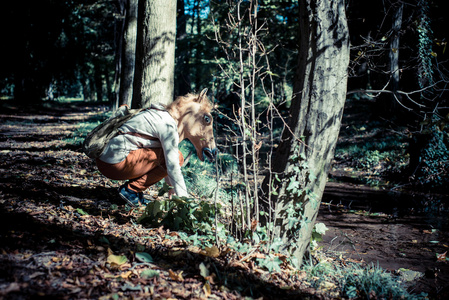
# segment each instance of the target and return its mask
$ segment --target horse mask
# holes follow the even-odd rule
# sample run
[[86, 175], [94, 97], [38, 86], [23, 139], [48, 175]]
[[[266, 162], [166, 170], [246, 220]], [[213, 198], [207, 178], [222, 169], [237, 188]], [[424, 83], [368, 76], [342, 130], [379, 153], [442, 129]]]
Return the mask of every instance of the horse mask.
[[201, 161], [204, 161], [205, 156], [209, 161], [213, 161], [216, 158], [217, 152], [214, 136], [213, 123], [213, 119], [211, 114], [212, 106], [210, 101], [206, 95], [208, 89], [204, 89], [198, 96], [194, 95], [187, 95], [185, 100], [178, 108], [182, 119], [179, 121], [182, 122], [184, 137], [190, 140], [195, 147], [198, 156]]

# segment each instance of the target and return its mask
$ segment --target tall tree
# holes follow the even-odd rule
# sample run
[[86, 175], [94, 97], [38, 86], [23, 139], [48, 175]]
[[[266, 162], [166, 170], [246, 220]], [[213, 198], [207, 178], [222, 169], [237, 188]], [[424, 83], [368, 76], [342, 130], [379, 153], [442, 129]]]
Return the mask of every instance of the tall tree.
[[125, 0], [124, 6], [125, 8], [125, 21], [123, 31], [123, 37], [121, 45], [120, 61], [121, 65], [120, 76], [119, 105], [125, 104], [131, 107], [133, 94], [133, 87], [135, 67], [136, 51], [137, 26], [138, 22], [137, 18], [138, 0]]
[[288, 125], [284, 132], [273, 162], [272, 172], [269, 179], [268, 189], [275, 188], [267, 193], [273, 197], [266, 202], [265, 210], [275, 223], [274, 236], [281, 238], [298, 265], [302, 265], [302, 259], [308, 247], [314, 223], [327, 179], [337, 140], [346, 96], [347, 70], [349, 59], [349, 39], [345, 11], [345, 0], [317, 1], [299, 0], [300, 18], [299, 58], [295, 77], [294, 94], [291, 105]]
[[152, 102], [169, 103], [173, 100], [174, 94], [174, 64], [176, 32], [176, 0], [140, 0], [138, 10], [138, 27], [136, 57], [135, 75], [133, 93], [133, 107], [148, 107]]
[[185, 0], [177, 0], [177, 30], [176, 53], [176, 71], [175, 80], [176, 92], [178, 95], [182, 95], [187, 94], [190, 90], [191, 81], [190, 76], [189, 43], [189, 39], [187, 35], [187, 16], [185, 12]]
[[399, 36], [402, 23], [403, 5], [402, 1], [400, 1], [393, 6], [392, 31], [392, 35], [390, 44], [389, 59], [390, 71], [391, 75], [390, 84], [392, 92], [392, 106], [396, 108], [396, 102], [399, 96], [397, 93], [399, 85], [400, 72], [399, 71], [399, 42], [400, 36]]

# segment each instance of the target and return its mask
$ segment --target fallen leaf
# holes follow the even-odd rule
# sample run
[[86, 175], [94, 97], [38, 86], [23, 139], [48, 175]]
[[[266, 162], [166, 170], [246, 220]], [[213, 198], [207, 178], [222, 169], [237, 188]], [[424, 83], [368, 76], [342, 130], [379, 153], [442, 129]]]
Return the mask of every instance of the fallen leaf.
[[200, 271], [200, 275], [204, 278], [207, 278], [210, 274], [208, 269], [204, 264], [202, 261], [199, 266]]
[[215, 246], [209, 247], [205, 247], [205, 249], [200, 252], [201, 254], [206, 256], [215, 258], [219, 256], [220, 254], [220, 252], [217, 246], [213, 245]]
[[230, 266], [233, 267], [239, 267], [245, 269], [249, 270], [247, 269], [249, 269], [247, 265], [242, 263], [238, 261], [233, 261], [235, 262], [230, 262]]
[[183, 271], [181, 271], [177, 274], [173, 271], [170, 269], [169, 270], [169, 277], [173, 280], [179, 282], [183, 282], [184, 280], [182, 276]]
[[263, 254], [264, 253], [257, 252], [253, 253], [250, 257], [253, 258], [263, 258], [267, 257]]
[[20, 285], [18, 283], [14, 282], [2, 290], [0, 291], [0, 295], [5, 295], [11, 292], [16, 292], [20, 291]]
[[122, 279], [126, 279], [128, 278], [133, 274], [132, 271], [128, 271], [126, 272], [122, 272], [120, 275], [120, 277], [124, 278]]
[[251, 223], [251, 230], [253, 233], [256, 229], [258, 224], [258, 221], [257, 220], [253, 220]]
[[423, 273], [407, 269], [403, 268], [400, 268], [398, 271], [402, 280], [406, 282], [411, 282], [417, 279], [418, 279], [424, 275]]
[[436, 254], [437, 256], [437, 261], [446, 261], [446, 257], [447, 251], [441, 254], [436, 253], [438, 254]]
[[209, 282], [206, 282], [203, 287], [203, 291], [205, 294], [206, 298], [208, 298], [211, 294], [211, 288]]
[[126, 256], [122, 255], [114, 255], [112, 254], [107, 257], [107, 263], [112, 264], [110, 265], [115, 265], [119, 266], [122, 265], [127, 262], [127, 260]]
[[328, 281], [324, 281], [320, 284], [319, 288], [326, 291], [335, 289], [337, 286], [333, 283]]

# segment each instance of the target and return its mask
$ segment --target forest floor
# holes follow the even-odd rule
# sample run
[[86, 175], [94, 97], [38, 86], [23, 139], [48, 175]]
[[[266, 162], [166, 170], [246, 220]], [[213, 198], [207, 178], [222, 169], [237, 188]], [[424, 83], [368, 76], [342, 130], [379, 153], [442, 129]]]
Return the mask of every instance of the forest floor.
[[[271, 299], [329, 299], [345, 297], [332, 289], [332, 283], [315, 288], [309, 282], [307, 273], [283, 266], [282, 272], [267, 272], [254, 262], [264, 255], [256, 251], [243, 255], [224, 246], [203, 249], [183, 241], [177, 232], [162, 228], [146, 228], [136, 222], [143, 209], [130, 209], [120, 201], [116, 193], [118, 183], [106, 179], [97, 172], [92, 161], [84, 155], [73, 140], [81, 123], [100, 114], [102, 107], [65, 105], [45, 109], [33, 108], [24, 109], [4, 104], [0, 116], [0, 299], [28, 299], [32, 298], [59, 299], [121, 299], [126, 298], [159, 299], [240, 299], [245, 297]], [[410, 281], [410, 290], [418, 294], [425, 291], [433, 299], [446, 299], [449, 295], [449, 268], [446, 258], [436, 256], [446, 252], [449, 247], [448, 220], [438, 215], [411, 214], [410, 203], [427, 199], [429, 195], [393, 194], [386, 189], [375, 189], [347, 179], [354, 176], [345, 164], [336, 163], [321, 206], [318, 221], [324, 223], [329, 229], [320, 245], [329, 262], [343, 266], [352, 262], [377, 264], [393, 273], [416, 271], [419, 278]], [[157, 198], [157, 190], [149, 190], [147, 196]]]

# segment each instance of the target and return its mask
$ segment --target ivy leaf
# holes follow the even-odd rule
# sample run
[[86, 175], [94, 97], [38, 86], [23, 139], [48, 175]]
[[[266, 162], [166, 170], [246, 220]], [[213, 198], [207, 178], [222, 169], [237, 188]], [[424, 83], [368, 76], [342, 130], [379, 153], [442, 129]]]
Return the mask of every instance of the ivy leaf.
[[295, 193], [299, 188], [299, 182], [295, 180], [291, 180], [287, 188], [286, 187], [287, 191], [292, 191], [292, 193]]
[[158, 193], [158, 196], [162, 196], [166, 193], [170, 191], [173, 187], [169, 185], [165, 182], [164, 182], [162, 187], [160, 189]]
[[89, 213], [85, 212], [83, 209], [79, 208], [77, 208], [76, 211], [81, 215], [89, 215]]
[[298, 223], [298, 219], [293, 217], [289, 217], [288, 220], [287, 228], [290, 229], [294, 228], [297, 224]]
[[[278, 174], [275, 174], [275, 179], [279, 182], [281, 182], [280, 178], [279, 178]], [[449, 114], [448, 113], [448, 115], [449, 115]], [[448, 118], [449, 118], [449, 117], [448, 116]]]
[[270, 247], [273, 251], [278, 252], [279, 252], [279, 250], [284, 244], [284, 243], [281, 238], [275, 238], [272, 243]]
[[141, 262], [145, 263], [149, 263], [153, 262], [153, 259], [150, 254], [143, 252], [138, 252], [140, 253], [136, 253], [135, 258]]
[[324, 235], [328, 229], [324, 223], [316, 223], [314, 227], [315, 231], [319, 234]]
[[269, 255], [269, 256], [265, 258], [261, 258], [257, 259], [260, 266], [264, 267], [270, 272], [276, 271], [277, 272], [281, 272], [280, 264], [281, 265], [282, 264], [282, 260], [278, 257], [273, 255]]

